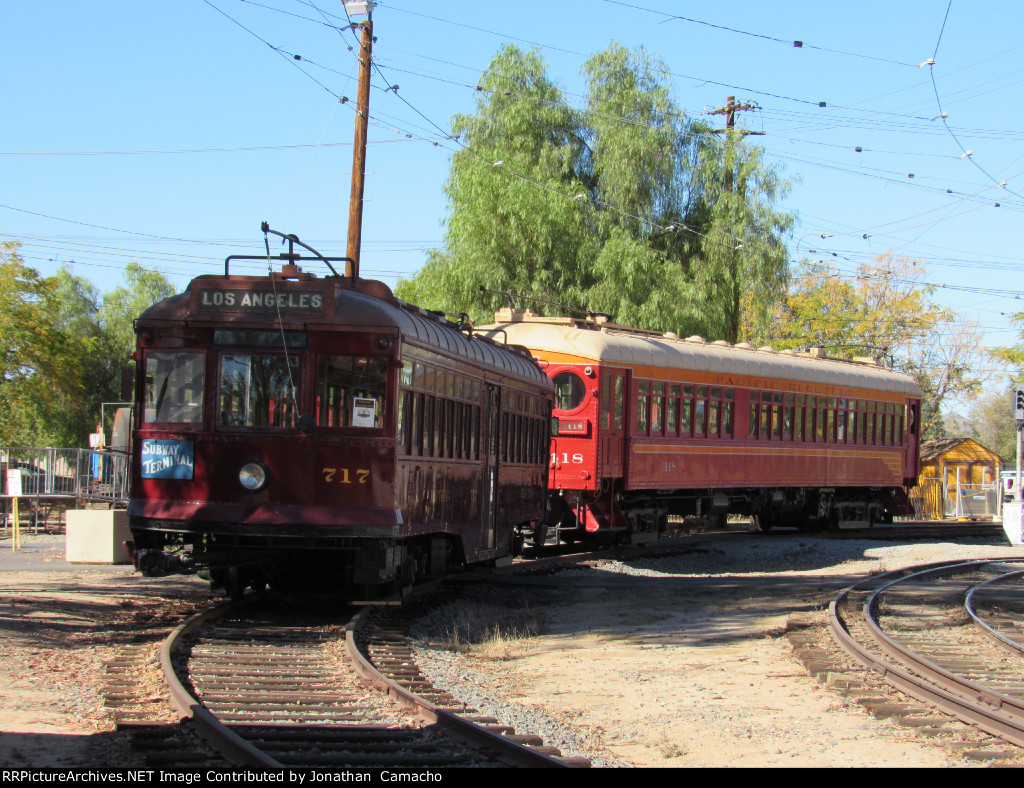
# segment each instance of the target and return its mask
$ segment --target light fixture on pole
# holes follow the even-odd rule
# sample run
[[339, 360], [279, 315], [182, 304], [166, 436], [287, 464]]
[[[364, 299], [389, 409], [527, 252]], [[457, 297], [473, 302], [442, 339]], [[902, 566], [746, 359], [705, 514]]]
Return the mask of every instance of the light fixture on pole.
[[356, 15], [362, 15], [371, 16], [372, 10], [376, 7], [377, 3], [370, 0], [343, 0], [344, 7], [349, 16]]

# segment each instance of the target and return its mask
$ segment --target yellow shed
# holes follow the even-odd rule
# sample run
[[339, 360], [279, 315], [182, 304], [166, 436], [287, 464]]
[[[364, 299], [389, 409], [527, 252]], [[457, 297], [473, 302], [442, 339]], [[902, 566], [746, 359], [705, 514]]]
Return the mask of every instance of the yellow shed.
[[1001, 467], [1000, 457], [971, 438], [954, 439], [924, 442], [921, 447], [921, 471], [917, 487], [910, 492], [919, 514], [930, 519], [956, 518], [971, 519], [997, 517], [999, 513], [999, 478]]

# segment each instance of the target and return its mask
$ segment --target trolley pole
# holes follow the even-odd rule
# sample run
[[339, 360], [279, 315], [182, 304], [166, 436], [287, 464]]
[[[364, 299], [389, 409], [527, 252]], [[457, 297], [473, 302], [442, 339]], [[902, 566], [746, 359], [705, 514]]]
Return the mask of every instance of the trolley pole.
[[346, 274], [354, 278], [358, 278], [361, 243], [361, 232], [365, 179], [367, 137], [368, 131], [372, 46], [372, 19], [361, 23], [360, 65], [353, 150], [353, 161], [347, 243], [347, 257], [355, 262], [346, 263]]

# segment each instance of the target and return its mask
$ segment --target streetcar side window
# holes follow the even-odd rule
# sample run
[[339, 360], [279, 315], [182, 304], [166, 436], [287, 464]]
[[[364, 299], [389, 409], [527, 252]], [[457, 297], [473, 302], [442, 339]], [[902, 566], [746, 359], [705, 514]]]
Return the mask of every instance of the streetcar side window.
[[670, 384], [668, 392], [666, 419], [666, 434], [670, 435], [674, 435], [678, 432], [679, 412], [680, 395], [681, 387], [677, 384]]
[[707, 427], [707, 409], [708, 387], [697, 387], [694, 403], [694, 434], [698, 436], [705, 436]]
[[693, 386], [683, 386], [683, 397], [679, 404], [679, 435], [689, 435], [693, 433]]
[[638, 383], [637, 390], [636, 425], [636, 432], [639, 434], [647, 434], [648, 430], [648, 420], [650, 393], [650, 383], [645, 381]]
[[602, 375], [602, 382], [600, 396], [600, 400], [599, 423], [601, 428], [606, 429], [611, 427], [611, 404], [612, 388], [611, 384], [612, 376], [609, 372]]
[[711, 388], [707, 408], [708, 437], [719, 437], [720, 427], [720, 422], [719, 418], [720, 414], [721, 398], [721, 389], [717, 388]]
[[660, 435], [663, 430], [664, 396], [665, 384], [660, 382], [652, 383], [651, 426], [650, 431], [652, 435]]
[[726, 389], [724, 392], [725, 399], [722, 406], [722, 437], [730, 438], [734, 437], [734, 389]]
[[619, 430], [623, 430], [623, 425], [624, 403], [625, 399], [624, 390], [624, 376], [616, 374], [614, 386], [615, 386], [613, 401], [614, 415], [614, 429]]
[[145, 390], [144, 421], [148, 423], [177, 423], [196, 424], [202, 422], [204, 382], [204, 355], [199, 352], [147, 352], [145, 359]]
[[316, 414], [316, 425], [324, 427], [382, 428], [384, 424], [387, 378], [387, 359], [361, 356], [320, 356], [317, 363]]
[[781, 440], [783, 432], [782, 415], [783, 417], [783, 395], [775, 392], [772, 396], [773, 405], [771, 415], [771, 430], [772, 438], [776, 440]]

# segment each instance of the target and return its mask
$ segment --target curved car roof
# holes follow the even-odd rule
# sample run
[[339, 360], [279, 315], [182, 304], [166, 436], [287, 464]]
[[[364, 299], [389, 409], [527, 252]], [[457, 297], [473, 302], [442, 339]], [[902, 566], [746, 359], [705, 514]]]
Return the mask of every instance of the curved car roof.
[[[287, 292], [291, 289], [323, 292], [334, 308], [329, 314], [291, 315], [296, 327], [323, 328], [396, 329], [404, 339], [436, 352], [449, 354], [471, 364], [520, 378], [545, 388], [551, 388], [551, 382], [526, 351], [477, 335], [469, 335], [442, 317], [397, 299], [385, 284], [371, 280], [357, 280], [353, 286], [350, 279], [308, 278], [300, 281], [278, 280], [275, 284], [276, 292]], [[265, 290], [269, 287], [269, 277], [229, 276], [207, 275], [193, 279], [185, 292], [156, 303], [142, 314], [136, 322], [137, 328], [158, 324], [187, 323], [194, 326], [259, 325], [268, 323], [268, 316], [226, 309], [216, 312], [197, 310], [195, 294], [202, 289], [233, 289], [249, 287]], [[276, 316], [270, 315], [270, 322], [277, 326]], [[285, 314], [285, 327], [290, 322]]]
[[815, 357], [805, 354], [721, 343], [708, 343], [699, 338], [681, 339], [670, 334], [663, 335], [622, 327], [608, 327], [554, 319], [550, 323], [539, 318], [526, 322], [504, 322], [478, 328], [480, 332], [497, 339], [524, 346], [535, 352], [563, 355], [568, 363], [572, 361], [615, 364], [624, 366], [681, 369], [866, 389], [917, 396], [921, 395], [921, 388], [911, 377], [870, 364]]

